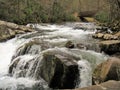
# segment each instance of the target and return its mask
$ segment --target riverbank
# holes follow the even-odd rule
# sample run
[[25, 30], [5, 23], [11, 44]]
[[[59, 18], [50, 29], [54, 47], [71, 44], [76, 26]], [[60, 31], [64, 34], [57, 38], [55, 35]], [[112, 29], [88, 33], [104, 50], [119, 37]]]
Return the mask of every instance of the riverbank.
[[18, 25], [10, 22], [1, 21], [0, 19], [0, 42], [3, 41], [5, 41], [15, 37], [16, 35], [25, 34], [26, 33], [36, 31], [33, 29], [22, 25]]

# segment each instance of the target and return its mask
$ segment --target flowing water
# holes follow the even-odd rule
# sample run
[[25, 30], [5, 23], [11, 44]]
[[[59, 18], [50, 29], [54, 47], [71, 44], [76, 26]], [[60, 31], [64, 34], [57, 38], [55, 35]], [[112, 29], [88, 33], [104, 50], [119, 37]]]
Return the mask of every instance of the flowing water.
[[[92, 23], [68, 23], [63, 25], [58, 25], [52, 24], [54, 25], [46, 24], [41, 25], [37, 24], [33, 25], [36, 30], [36, 32], [31, 33], [23, 35], [18, 36], [15, 38], [2, 43], [0, 43], [0, 90], [33, 90], [43, 90], [43, 88], [47, 88], [48, 87], [41, 78], [41, 80], [37, 81], [33, 78], [29, 77], [29, 74], [30, 72], [27, 73], [25, 78], [17, 76], [19, 74], [17, 74], [20, 68], [22, 68], [21, 65], [24, 66], [27, 62], [35, 57], [35, 55], [31, 54], [21, 56], [17, 57], [22, 59], [21, 60], [14, 71], [15, 72], [13, 76], [11, 77], [8, 73], [8, 69], [10, 65], [13, 55], [15, 55], [16, 51], [17, 48], [34, 39], [39, 39], [48, 42], [50, 47], [48, 48], [53, 48], [56, 50], [58, 49], [64, 52], [69, 53], [69, 51], [73, 53], [70, 54], [74, 54], [75, 57], [79, 57], [83, 59], [79, 61], [78, 60], [79, 70], [80, 76], [77, 82], [79, 83], [75, 86], [78, 87], [83, 87], [90, 86], [92, 83], [92, 72], [96, 66], [107, 59], [107, 56], [104, 55], [98, 52], [93, 51], [96, 46], [97, 49], [97, 45], [94, 45], [98, 42], [96, 40], [92, 39], [91, 34], [93, 34], [95, 32], [95, 28], [96, 26]], [[76, 48], [70, 50], [66, 50], [65, 45], [65, 43], [68, 41], [72, 41], [75, 45], [75, 46], [80, 43], [81, 44], [94, 46], [91, 48], [89, 48], [89, 50], [81, 49], [76, 47]], [[38, 86], [34, 86], [41, 82], [41, 88], [37, 89], [34, 89]], [[31, 52], [35, 53], [35, 49], [32, 49]], [[80, 26], [79, 28], [76, 26]], [[31, 89], [31, 87], [35, 87], [33, 88]]]

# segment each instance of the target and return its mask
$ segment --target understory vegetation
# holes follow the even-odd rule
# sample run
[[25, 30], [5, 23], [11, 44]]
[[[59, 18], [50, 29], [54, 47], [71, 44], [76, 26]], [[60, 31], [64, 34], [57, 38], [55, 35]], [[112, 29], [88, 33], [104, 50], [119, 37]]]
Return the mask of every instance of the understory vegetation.
[[[76, 10], [72, 11], [74, 10], [65, 9], [69, 6], [68, 5], [64, 5], [69, 1], [66, 0], [66, 3], [63, 4], [60, 0], [59, 1], [57, 0], [53, 0], [49, 1], [45, 0], [3, 0], [5, 1], [0, 0], [0, 19], [9, 21], [14, 22], [19, 24], [36, 23], [41, 22], [45, 23], [47, 22], [51, 22], [55, 23], [53, 22], [68, 21], [76, 21], [76, 19], [73, 14]], [[71, 0], [68, 2], [72, 4], [71, 1], [73, 0]]]
[[0, 0], [0, 19], [3, 20], [13, 22], [19, 24], [36, 23], [52, 23], [70, 21], [79, 21], [79, 16], [81, 11], [93, 11], [97, 12], [94, 17], [96, 19], [101, 22], [106, 23], [115, 21], [119, 19], [120, 19], [120, 1], [118, 0], [88, 0], [90, 1], [86, 0]]

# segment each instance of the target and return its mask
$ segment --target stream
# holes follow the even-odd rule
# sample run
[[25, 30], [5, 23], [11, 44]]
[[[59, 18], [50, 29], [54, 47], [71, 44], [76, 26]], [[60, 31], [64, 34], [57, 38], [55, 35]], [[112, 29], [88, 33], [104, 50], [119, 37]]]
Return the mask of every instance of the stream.
[[[96, 66], [101, 63], [107, 60], [108, 56], [107, 56], [102, 53], [100, 53], [98, 44], [96, 43], [99, 41], [92, 38], [92, 34], [96, 32], [95, 31], [96, 26], [92, 23], [66, 23], [62, 25], [50, 24], [32, 24], [32, 25], [36, 30], [35, 32], [29, 33], [22, 35], [17, 35], [16, 37], [5, 42], [0, 43], [0, 86], [0, 90], [41, 90], [46, 89], [50, 90], [49, 86], [46, 81], [45, 82], [42, 78], [38, 80], [36, 80], [34, 75], [32, 76], [28, 75], [33, 72], [31, 70], [30, 72], [32, 65], [31, 63], [27, 72], [24, 76], [25, 77], [19, 77], [20, 68], [25, 65], [26, 65], [26, 63], [35, 58], [38, 57], [35, 50], [36, 50], [35, 48], [31, 49], [28, 54], [22, 55], [17, 58], [20, 58], [21, 60], [14, 70], [13, 69], [14, 73], [12, 73], [12, 75], [8, 73], [9, 71], [9, 67], [10, 67], [12, 63], [13, 63], [18, 59], [14, 59], [13, 58], [13, 56], [17, 56], [17, 51], [20, 46], [24, 45], [29, 42], [33, 40], [39, 40], [45, 42], [45, 45], [47, 45], [50, 47], [42, 50], [40, 49], [41, 50], [36, 49], [40, 52], [44, 52], [43, 53], [50, 51], [48, 52], [52, 52], [52, 50], [57, 51], [57, 50], [64, 53], [71, 54], [76, 57], [80, 57], [81, 59], [82, 60], [78, 60], [77, 65], [78, 63], [79, 75], [77, 82], [76, 80], [76, 84], [75, 88], [80, 88], [90, 86], [92, 85], [92, 73]], [[69, 40], [75, 44], [75, 48], [69, 49], [66, 48], [65, 45]], [[81, 45], [85, 46], [85, 48], [81, 48], [77, 47], [77, 45]], [[31, 24], [26, 25], [29, 27], [30, 25]], [[35, 61], [31, 62], [34, 63], [35, 63]], [[45, 46], [44, 45], [42, 42], [43, 46]], [[34, 47], [38, 48], [37, 46]], [[12, 59], [14, 60], [12, 61], [11, 61]]]

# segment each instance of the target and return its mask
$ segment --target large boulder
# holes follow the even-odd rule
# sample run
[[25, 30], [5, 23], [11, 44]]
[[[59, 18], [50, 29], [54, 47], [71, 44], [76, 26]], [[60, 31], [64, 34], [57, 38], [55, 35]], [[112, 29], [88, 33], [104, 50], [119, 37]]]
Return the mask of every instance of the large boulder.
[[9, 72], [12, 76], [19, 77], [31, 77], [35, 79], [36, 80], [41, 80], [41, 78], [47, 82], [50, 88], [54, 88], [58, 89], [58, 88], [62, 89], [75, 88], [75, 87], [77, 83], [76, 81], [79, 79], [79, 71], [77, 61], [81, 59], [80, 57], [76, 56], [71, 52], [67, 52], [67, 49], [62, 50], [57, 48], [52, 48], [54, 49], [48, 49], [41, 52], [42, 53], [35, 54], [31, 55], [33, 54], [27, 55], [29, 54], [25, 54], [21, 56], [19, 56], [19, 55], [13, 59], [11, 63], [9, 68]]
[[120, 40], [109, 40], [105, 41], [101, 41], [100, 44], [101, 51], [105, 51], [104, 52], [111, 55], [112, 54], [116, 54], [114, 53], [120, 52]]
[[120, 59], [113, 57], [110, 58], [106, 61], [99, 65], [98, 65], [94, 71], [93, 76], [93, 84], [96, 84], [104, 82], [110, 80], [115, 80], [119, 81], [120, 79]]
[[53, 88], [65, 89], [66, 87], [66, 89], [71, 88], [75, 88], [77, 82], [76, 82], [78, 78], [79, 74], [78, 65], [75, 60], [71, 58], [68, 55], [68, 57], [58, 54], [53, 54], [53, 55], [49, 53], [50, 54], [44, 54], [43, 57], [44, 55], [43, 59], [41, 63], [42, 63], [40, 72], [39, 72], [41, 76], [44, 80], [48, 82], [50, 87]]
[[77, 90], [120, 90], [120, 81], [109, 81], [98, 85], [94, 85], [89, 87], [78, 89], [74, 89]]
[[31, 32], [34, 31], [34, 30], [25, 26], [19, 25], [13, 23], [2, 21], [0, 21], [0, 41], [4, 41], [9, 39], [15, 37], [16, 34], [23, 34], [27, 32]]

